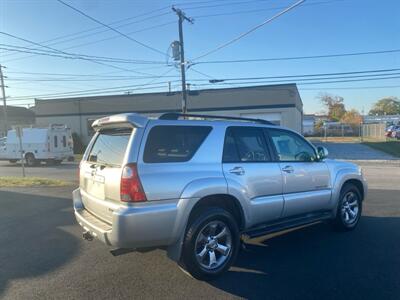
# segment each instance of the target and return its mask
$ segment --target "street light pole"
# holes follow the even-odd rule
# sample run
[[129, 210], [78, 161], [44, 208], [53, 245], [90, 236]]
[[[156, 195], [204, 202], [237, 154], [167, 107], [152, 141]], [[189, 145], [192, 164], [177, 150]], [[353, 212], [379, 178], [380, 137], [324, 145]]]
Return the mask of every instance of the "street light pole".
[[5, 89], [3, 72], [2, 71], [3, 66], [1, 64], [0, 67], [0, 85], [2, 90], [3, 104], [3, 108], [4, 126], [4, 133], [5, 137], [7, 135], [8, 127], [8, 126], [7, 107]]

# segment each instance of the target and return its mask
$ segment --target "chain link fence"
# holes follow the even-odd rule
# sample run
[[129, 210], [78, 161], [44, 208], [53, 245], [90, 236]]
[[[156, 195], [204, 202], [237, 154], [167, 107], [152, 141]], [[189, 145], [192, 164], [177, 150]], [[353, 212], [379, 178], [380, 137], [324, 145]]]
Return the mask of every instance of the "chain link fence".
[[386, 138], [385, 134], [386, 128], [386, 124], [384, 123], [378, 123], [376, 124], [362, 124], [361, 130], [361, 134], [362, 138], [372, 139], [381, 140], [385, 140]]
[[386, 139], [385, 133], [386, 127], [386, 123], [355, 124], [347, 123], [331, 122], [333, 123], [327, 123], [320, 127], [315, 127], [313, 134], [309, 134], [306, 136], [316, 137], [324, 139], [335, 138], [359, 138], [361, 142], [363, 139], [384, 140]]

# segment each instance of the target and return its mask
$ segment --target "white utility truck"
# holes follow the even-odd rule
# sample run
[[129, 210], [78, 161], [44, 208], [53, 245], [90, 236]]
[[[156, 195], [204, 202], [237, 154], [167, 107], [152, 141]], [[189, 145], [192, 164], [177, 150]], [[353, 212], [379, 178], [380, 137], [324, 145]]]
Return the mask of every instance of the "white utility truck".
[[[59, 164], [64, 160], [73, 160], [73, 142], [71, 133], [71, 129], [64, 125], [56, 124], [52, 124], [45, 128], [24, 128], [19, 131], [21, 132], [22, 152], [27, 166], [33, 166], [38, 164], [41, 162], [45, 162], [48, 164]], [[19, 142], [18, 131], [13, 129], [8, 131], [6, 140], [0, 144], [0, 160], [7, 160], [14, 163], [21, 159], [20, 140]]]

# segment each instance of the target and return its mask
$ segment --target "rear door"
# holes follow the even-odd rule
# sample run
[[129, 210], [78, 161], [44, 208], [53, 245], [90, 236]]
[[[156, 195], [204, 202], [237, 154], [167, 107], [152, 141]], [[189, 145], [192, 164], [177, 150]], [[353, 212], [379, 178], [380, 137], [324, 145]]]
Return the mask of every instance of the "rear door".
[[113, 129], [102, 130], [93, 138], [95, 139], [91, 147], [85, 155], [85, 159], [81, 162], [80, 169], [80, 185], [82, 197], [85, 208], [103, 220], [111, 222], [113, 207], [120, 202], [120, 181], [123, 164], [130, 140], [134, 135], [136, 129], [128, 128], [117, 128]]
[[273, 161], [262, 128], [240, 126], [236, 126], [227, 128], [224, 145], [223, 162], [223, 171], [228, 184], [228, 189], [233, 194], [237, 193], [241, 194], [247, 203], [249, 211], [251, 225], [268, 222], [277, 219], [281, 216], [283, 210], [282, 179], [281, 171], [278, 162]]
[[50, 153], [56, 153], [60, 152], [61, 145], [60, 144], [60, 137], [55, 130], [48, 130], [48, 140], [49, 146], [48, 148]]
[[271, 143], [274, 146], [276, 158], [279, 162], [283, 178], [283, 195], [285, 203], [283, 217], [292, 216], [329, 209], [330, 204], [331, 194], [330, 173], [328, 168], [324, 161], [318, 160], [315, 149], [301, 136], [291, 131], [277, 128], [269, 128], [267, 131], [270, 137]]

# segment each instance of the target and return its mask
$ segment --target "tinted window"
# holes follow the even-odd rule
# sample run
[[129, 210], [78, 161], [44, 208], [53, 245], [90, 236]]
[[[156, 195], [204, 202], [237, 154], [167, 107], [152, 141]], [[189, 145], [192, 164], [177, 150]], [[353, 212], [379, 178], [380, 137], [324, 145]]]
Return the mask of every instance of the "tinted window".
[[223, 161], [226, 162], [261, 162], [270, 161], [270, 156], [267, 149], [264, 135], [262, 129], [258, 128], [246, 127], [231, 127], [227, 129], [224, 146]]
[[98, 136], [89, 154], [88, 161], [100, 164], [117, 166], [121, 165], [125, 154], [128, 143], [132, 130], [125, 130], [116, 130], [102, 131]]
[[148, 136], [144, 152], [143, 160], [147, 163], [181, 162], [189, 161], [193, 156], [211, 130], [211, 127], [199, 126], [154, 126], [151, 130]]
[[308, 162], [316, 160], [316, 154], [312, 146], [308, 142], [298, 135], [292, 132], [284, 130], [274, 129], [269, 129], [268, 131], [272, 139], [273, 143], [275, 147], [280, 161], [297, 161]]

